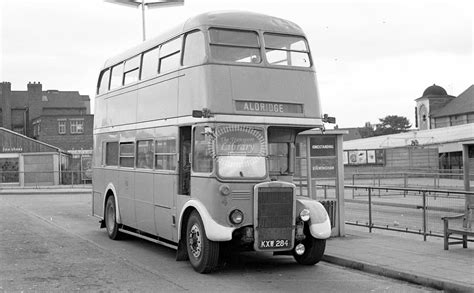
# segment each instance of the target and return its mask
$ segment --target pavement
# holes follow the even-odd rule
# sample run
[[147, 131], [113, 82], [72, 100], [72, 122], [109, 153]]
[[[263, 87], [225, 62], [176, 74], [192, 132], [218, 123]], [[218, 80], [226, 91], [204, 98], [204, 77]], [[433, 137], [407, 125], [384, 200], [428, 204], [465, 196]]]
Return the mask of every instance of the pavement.
[[[465, 249], [460, 245], [451, 245], [448, 251], [443, 249], [443, 239], [431, 237], [427, 241], [423, 241], [423, 236], [376, 230], [370, 233], [364, 228], [346, 226], [346, 235], [342, 237], [335, 237], [328, 240], [326, 246], [326, 251], [323, 261], [382, 276], [397, 279], [447, 292], [474, 292], [474, 242], [468, 242], [469, 248]], [[0, 189], [0, 194], [24, 194], [28, 192], [32, 194], [49, 193], [90, 193], [90, 188], [86, 186], [81, 188], [67, 189], [53, 189], [49, 188], [31, 189]]]
[[346, 228], [346, 236], [331, 238], [326, 245], [326, 252], [323, 260], [332, 263], [391, 278], [402, 280], [447, 292], [474, 292], [474, 243], [470, 242], [467, 249], [462, 248], [462, 245], [450, 245], [449, 250], [443, 250], [443, 238], [430, 239], [424, 243], [422, 235], [406, 235], [399, 232], [391, 232], [374, 230], [370, 233], [360, 230]]

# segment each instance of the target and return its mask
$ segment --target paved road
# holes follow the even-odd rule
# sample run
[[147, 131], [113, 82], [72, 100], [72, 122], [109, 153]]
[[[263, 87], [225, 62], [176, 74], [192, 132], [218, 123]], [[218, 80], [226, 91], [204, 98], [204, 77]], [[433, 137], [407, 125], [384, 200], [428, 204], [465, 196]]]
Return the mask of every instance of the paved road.
[[18, 195], [14, 196], [0, 195], [0, 278], [0, 292], [41, 291], [52, 292], [86, 291], [117, 292], [129, 291], [138, 292], [164, 291], [221, 292], [245, 292], [249, 291], [288, 292], [298, 290], [304, 292], [423, 292], [431, 290], [409, 284], [339, 267], [322, 262], [315, 266], [307, 267], [297, 265], [292, 258], [283, 256], [275, 257], [265, 254], [247, 253], [235, 259], [215, 274], [203, 275], [195, 273], [187, 262], [175, 262], [175, 251], [135, 238], [131, 238], [121, 241], [113, 241], [108, 239], [104, 230], [98, 229], [98, 220], [90, 216], [90, 196], [82, 195]]

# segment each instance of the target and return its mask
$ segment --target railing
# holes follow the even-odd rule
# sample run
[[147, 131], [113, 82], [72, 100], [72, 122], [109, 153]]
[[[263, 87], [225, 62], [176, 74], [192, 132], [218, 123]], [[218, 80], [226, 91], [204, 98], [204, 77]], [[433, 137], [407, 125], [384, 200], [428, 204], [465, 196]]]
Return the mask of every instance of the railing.
[[0, 186], [4, 188], [7, 187], [29, 187], [38, 188], [44, 186], [71, 186], [71, 187], [91, 184], [92, 182], [91, 171], [74, 171], [70, 170], [64, 171], [42, 171], [34, 172], [4, 171], [0, 171]]
[[[461, 190], [464, 188], [463, 183], [463, 174], [461, 170], [456, 172], [441, 172], [439, 170], [432, 172], [415, 172], [411, 171], [407, 172], [388, 172], [366, 173], [355, 173], [351, 175], [351, 185], [369, 185], [381, 187], [384, 186], [393, 186], [407, 188], [419, 188], [423, 187], [426, 188], [441, 189], [439, 188], [453, 190], [451, 189]], [[353, 188], [353, 198], [356, 194]], [[405, 190], [403, 194], [407, 194]]]
[[[444, 216], [452, 215], [464, 212], [466, 196], [474, 196], [474, 192], [458, 190], [427, 189], [425, 188], [408, 188], [384, 186], [352, 185], [345, 185], [345, 214], [346, 224], [351, 225], [367, 227], [371, 233], [373, 229], [382, 229], [423, 235], [424, 241], [428, 236], [443, 237], [443, 223], [441, 219]], [[351, 198], [348, 189], [359, 191], [363, 191], [363, 193]], [[324, 190], [334, 188], [334, 186], [328, 185], [316, 185]]]

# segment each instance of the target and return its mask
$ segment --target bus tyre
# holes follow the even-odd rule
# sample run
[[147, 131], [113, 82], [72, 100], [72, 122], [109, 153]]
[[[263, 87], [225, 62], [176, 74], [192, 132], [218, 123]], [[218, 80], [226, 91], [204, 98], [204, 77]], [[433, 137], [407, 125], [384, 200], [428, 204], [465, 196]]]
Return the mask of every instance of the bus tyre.
[[116, 221], [116, 206], [114, 198], [114, 196], [109, 196], [106, 203], [105, 214], [105, 221], [107, 233], [109, 238], [113, 240], [118, 240], [122, 238], [122, 234], [118, 229], [118, 225]]
[[198, 212], [197, 211], [193, 211], [188, 219], [186, 234], [186, 245], [190, 263], [196, 272], [203, 273], [208, 273], [212, 271], [217, 267], [219, 259], [219, 243], [217, 242], [211, 241], [207, 238], [202, 220]]
[[305, 252], [301, 255], [296, 254], [295, 250], [293, 250], [293, 255], [295, 259], [299, 264], [306, 265], [314, 265], [319, 262], [322, 258], [324, 254], [326, 243], [326, 239], [317, 239], [311, 236], [307, 236], [302, 242], [305, 247]]

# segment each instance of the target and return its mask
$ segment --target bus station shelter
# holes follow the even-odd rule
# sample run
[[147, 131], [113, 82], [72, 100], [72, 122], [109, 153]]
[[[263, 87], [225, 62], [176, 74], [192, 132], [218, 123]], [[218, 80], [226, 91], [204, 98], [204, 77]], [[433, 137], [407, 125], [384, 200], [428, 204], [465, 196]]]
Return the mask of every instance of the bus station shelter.
[[343, 149], [343, 136], [348, 131], [340, 130], [328, 130], [314, 129], [299, 133], [296, 142], [296, 169], [294, 182], [297, 186], [298, 195], [306, 196], [319, 201], [324, 205], [331, 219], [332, 227], [332, 236], [345, 236], [344, 225], [345, 221], [344, 212], [344, 184]]
[[19, 186], [58, 185], [60, 181], [60, 164], [62, 159], [67, 156], [67, 153], [56, 147], [12, 131], [5, 128], [0, 127], [0, 187]]

